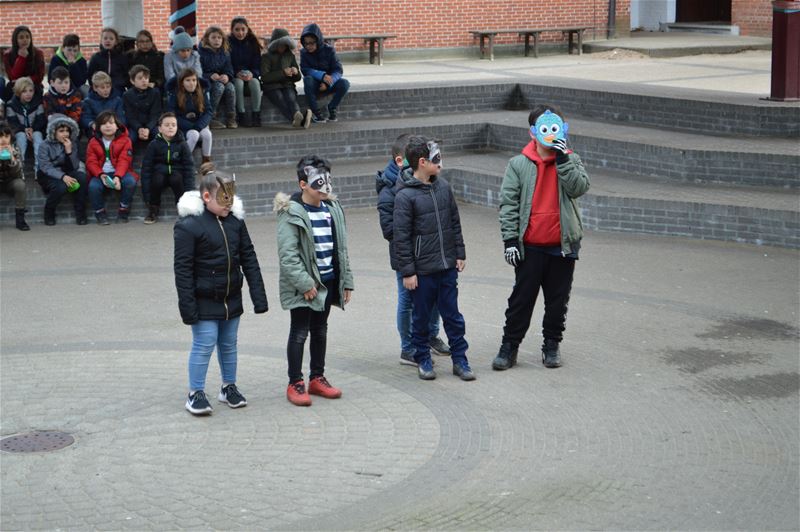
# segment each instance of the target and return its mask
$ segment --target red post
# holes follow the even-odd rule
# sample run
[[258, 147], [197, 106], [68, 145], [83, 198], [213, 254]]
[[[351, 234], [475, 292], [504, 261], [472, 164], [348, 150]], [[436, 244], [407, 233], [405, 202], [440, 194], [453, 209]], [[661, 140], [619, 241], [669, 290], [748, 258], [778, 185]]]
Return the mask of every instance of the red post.
[[773, 0], [773, 31], [772, 54], [771, 86], [770, 99], [782, 101], [793, 100], [800, 100], [800, 0]]

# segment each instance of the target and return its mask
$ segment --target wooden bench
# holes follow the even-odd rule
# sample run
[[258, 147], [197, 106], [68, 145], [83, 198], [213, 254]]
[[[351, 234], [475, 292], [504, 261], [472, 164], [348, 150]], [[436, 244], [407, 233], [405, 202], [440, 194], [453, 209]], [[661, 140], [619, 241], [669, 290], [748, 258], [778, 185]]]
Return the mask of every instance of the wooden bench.
[[577, 45], [578, 55], [582, 54], [582, 37], [584, 31], [593, 28], [589, 26], [577, 26], [573, 27], [554, 27], [550, 28], [485, 30], [472, 30], [468, 31], [473, 35], [473, 40], [479, 37], [480, 43], [481, 59], [486, 58], [486, 49], [485, 42], [488, 38], [488, 54], [490, 60], [494, 60], [493, 48], [495, 36], [499, 34], [516, 34], [521, 37], [525, 37], [525, 56], [528, 57], [531, 49], [530, 42], [531, 37], [533, 37], [533, 47], [534, 57], [538, 57], [538, 43], [540, 34], [547, 32], [558, 32], [568, 35], [568, 50], [569, 54], [573, 53], [574, 36], [577, 35]]
[[[324, 41], [335, 47], [335, 42], [339, 40], [350, 39], [357, 39], [362, 40], [366, 43], [369, 43], [369, 60], [370, 64], [374, 64], [377, 57], [379, 67], [383, 65], [383, 56], [384, 40], [397, 37], [393, 34], [354, 34], [352, 35], [341, 35], [323, 36]], [[298, 36], [298, 41], [302, 47], [301, 39]]]

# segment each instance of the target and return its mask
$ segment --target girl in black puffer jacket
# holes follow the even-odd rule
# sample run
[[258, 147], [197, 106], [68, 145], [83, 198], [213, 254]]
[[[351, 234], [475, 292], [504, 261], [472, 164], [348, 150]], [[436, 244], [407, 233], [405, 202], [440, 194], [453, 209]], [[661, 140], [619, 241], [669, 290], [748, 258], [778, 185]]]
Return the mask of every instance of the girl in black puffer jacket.
[[204, 165], [201, 171], [199, 190], [185, 193], [178, 204], [179, 219], [174, 227], [174, 269], [180, 312], [183, 322], [192, 326], [193, 341], [189, 359], [189, 396], [186, 402], [186, 409], [193, 414], [210, 414], [212, 409], [204, 392], [206, 374], [211, 354], [216, 345], [222, 374], [222, 387], [218, 399], [233, 408], [245, 406], [246, 401], [236, 388], [237, 350], [237, 334], [240, 316], [243, 312], [242, 293], [243, 280], [247, 279], [251, 298], [256, 313], [268, 312], [268, 303], [257, 257], [243, 218], [244, 213], [240, 199], [235, 196], [235, 185], [232, 178], [215, 170], [212, 165]]

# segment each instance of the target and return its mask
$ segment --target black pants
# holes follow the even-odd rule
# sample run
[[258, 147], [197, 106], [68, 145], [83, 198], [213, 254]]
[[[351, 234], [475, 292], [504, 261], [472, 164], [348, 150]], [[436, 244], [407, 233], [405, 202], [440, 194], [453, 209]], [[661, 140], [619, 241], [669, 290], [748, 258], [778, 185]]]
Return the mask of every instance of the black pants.
[[545, 304], [542, 328], [544, 338], [562, 341], [565, 328], [566, 316], [573, 278], [575, 259], [546, 254], [526, 247], [524, 261], [518, 264], [515, 270], [516, 275], [514, 288], [508, 300], [503, 338], [502, 342], [516, 346], [521, 343], [529, 327], [540, 286], [544, 295]]
[[263, 92], [269, 100], [279, 111], [285, 118], [291, 122], [295, 113], [300, 111], [297, 101], [297, 95], [295, 86], [272, 89]]
[[155, 172], [149, 182], [149, 204], [153, 206], [160, 206], [162, 191], [168, 186], [172, 189], [176, 203], [184, 192], [184, 187], [183, 178], [178, 172], [173, 172], [170, 176], [159, 172]]
[[[45, 209], [54, 211], [64, 195], [68, 194], [67, 185], [61, 180], [52, 179], [43, 174], [39, 174], [38, 182], [46, 196]], [[74, 196], [74, 209], [77, 214], [83, 215], [88, 194], [88, 188], [86, 176], [83, 172], [74, 171], [69, 174], [78, 181], [80, 185], [79, 189], [71, 194]]]
[[328, 291], [323, 311], [315, 311], [308, 307], [295, 308], [290, 310], [291, 320], [287, 349], [289, 384], [293, 383], [303, 379], [302, 367], [305, 342], [310, 332], [311, 338], [309, 343], [310, 357], [310, 379], [324, 374], [327, 337], [327, 321], [332, 303], [338, 302], [338, 278], [324, 283]]

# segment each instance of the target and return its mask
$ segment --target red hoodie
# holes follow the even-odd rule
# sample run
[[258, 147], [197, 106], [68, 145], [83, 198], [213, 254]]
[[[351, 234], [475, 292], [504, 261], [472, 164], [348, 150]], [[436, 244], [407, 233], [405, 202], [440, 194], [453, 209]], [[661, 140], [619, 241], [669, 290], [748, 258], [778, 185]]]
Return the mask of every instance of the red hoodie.
[[[118, 130], [109, 148], [111, 162], [115, 169], [114, 175], [121, 177], [130, 172], [138, 182], [139, 177], [131, 168], [133, 155], [132, 150], [132, 143], [130, 139], [126, 128], [122, 126]], [[102, 170], [105, 159], [105, 150], [101, 134], [98, 129], [93, 137], [88, 143], [86, 155], [86, 168], [90, 180], [97, 178], [104, 172]]]
[[531, 246], [561, 246], [560, 211], [557, 170], [554, 155], [543, 159], [538, 154], [536, 141], [532, 140], [521, 152], [535, 164], [537, 168], [537, 177], [532, 199], [532, 204], [530, 216], [526, 230], [523, 236], [523, 244]]

